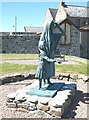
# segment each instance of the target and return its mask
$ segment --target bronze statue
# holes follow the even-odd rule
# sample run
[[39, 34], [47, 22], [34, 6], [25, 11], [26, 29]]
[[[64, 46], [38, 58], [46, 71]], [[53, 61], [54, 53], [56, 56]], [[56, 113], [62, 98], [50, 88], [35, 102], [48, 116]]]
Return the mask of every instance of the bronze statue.
[[40, 62], [37, 69], [35, 76], [37, 78], [39, 78], [39, 89], [42, 88], [42, 80], [43, 80], [45, 84], [47, 79], [47, 83], [50, 85], [52, 85], [51, 81], [50, 83], [50, 78], [54, 76], [55, 76], [55, 64], [56, 60], [54, 58], [55, 53], [57, 45], [61, 37], [62, 36], [64, 35], [64, 31], [60, 28], [60, 25], [53, 20], [49, 23], [47, 23], [45, 28], [44, 29], [42, 34], [41, 35], [38, 46], [39, 54], [39, 58]]

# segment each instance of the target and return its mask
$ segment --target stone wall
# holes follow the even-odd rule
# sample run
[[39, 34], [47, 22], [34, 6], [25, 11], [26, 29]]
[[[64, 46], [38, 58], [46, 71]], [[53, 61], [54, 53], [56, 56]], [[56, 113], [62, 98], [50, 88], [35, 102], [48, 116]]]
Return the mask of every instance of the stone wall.
[[2, 53], [32, 53], [30, 54], [34, 53], [32, 54], [37, 53], [38, 53], [38, 48], [37, 47], [39, 39], [39, 35], [38, 37], [35, 33], [35, 35], [23, 36], [2, 36], [2, 38], [0, 38], [0, 41], [2, 41]]
[[[37, 54], [38, 52], [38, 43], [40, 36], [39, 36], [35, 34], [36, 35], [24, 36], [3, 36], [2, 39], [2, 53], [24, 53]], [[71, 34], [70, 44], [60, 45], [59, 49], [62, 54], [67, 55], [80, 56], [80, 38], [79, 40], [80, 36], [80, 33], [78, 29], [73, 26], [71, 26], [70, 34]], [[1, 38], [0, 40], [1, 42]]]

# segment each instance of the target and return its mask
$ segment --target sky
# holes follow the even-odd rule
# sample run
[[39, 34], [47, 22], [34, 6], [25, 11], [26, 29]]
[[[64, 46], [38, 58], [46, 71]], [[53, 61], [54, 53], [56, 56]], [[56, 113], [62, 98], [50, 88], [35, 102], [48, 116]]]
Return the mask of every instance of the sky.
[[[17, 32], [23, 32], [24, 30], [24, 26], [36, 26], [41, 27], [43, 24], [43, 20], [44, 20], [47, 8], [55, 8], [57, 9], [59, 5], [59, 2], [7, 2], [3, 1], [5, 2], [0, 2], [0, 12], [1, 10], [0, 15], [1, 19], [0, 20], [0, 25], [1, 27], [0, 32], [14, 32], [15, 30], [15, 26], [14, 28], [15, 22], [15, 16], [17, 16]], [[66, 2], [66, 4], [70, 5], [87, 6], [87, 2], [76, 2], [72, 3], [70, 2]]]

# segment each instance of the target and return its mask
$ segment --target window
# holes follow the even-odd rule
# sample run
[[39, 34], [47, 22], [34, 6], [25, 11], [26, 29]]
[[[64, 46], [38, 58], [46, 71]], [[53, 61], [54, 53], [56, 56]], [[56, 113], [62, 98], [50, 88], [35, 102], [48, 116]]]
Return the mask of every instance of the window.
[[61, 25], [61, 28], [65, 31], [65, 35], [61, 37], [60, 44], [70, 44], [70, 25], [66, 23], [65, 23]]

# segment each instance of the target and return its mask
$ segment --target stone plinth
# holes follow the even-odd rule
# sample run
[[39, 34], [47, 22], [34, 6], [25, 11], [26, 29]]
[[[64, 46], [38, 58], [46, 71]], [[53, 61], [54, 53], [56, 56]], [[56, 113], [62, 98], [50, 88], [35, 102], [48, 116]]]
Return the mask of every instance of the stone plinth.
[[48, 85], [43, 86], [43, 90], [42, 88], [40, 91], [38, 87], [39, 83], [40, 82], [36, 81], [34, 83], [28, 86], [21, 90], [17, 90], [16, 93], [12, 93], [8, 95], [7, 96], [7, 106], [10, 108], [23, 108], [29, 111], [40, 110], [44, 111], [53, 116], [57, 116], [61, 117], [67, 112], [69, 107], [71, 104], [73, 98], [75, 94], [76, 88], [77, 90], [76, 83], [70, 82], [60, 82], [52, 81], [53, 83], [53, 85], [49, 87]]

